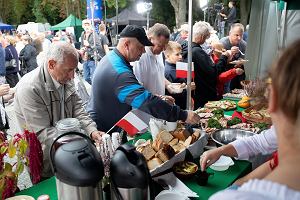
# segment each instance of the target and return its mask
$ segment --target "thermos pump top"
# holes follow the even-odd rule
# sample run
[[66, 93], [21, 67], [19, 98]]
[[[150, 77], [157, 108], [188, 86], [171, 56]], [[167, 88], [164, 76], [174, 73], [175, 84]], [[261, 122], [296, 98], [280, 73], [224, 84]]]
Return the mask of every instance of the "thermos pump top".
[[[86, 199], [101, 200], [102, 196], [101, 180], [104, 175], [104, 170], [102, 161], [101, 157], [93, 143], [91, 139], [87, 136], [81, 133], [73, 132], [68, 132], [70, 133], [65, 133], [57, 137], [54, 141], [50, 149], [50, 154], [52, 169], [56, 177], [57, 188], [58, 194], [58, 199], [65, 200], [88, 200]], [[65, 136], [72, 136], [70, 135], [77, 136], [75, 140], [68, 140], [68, 142], [57, 146], [56, 143], [61, 138]], [[78, 138], [79, 135], [82, 138]]]

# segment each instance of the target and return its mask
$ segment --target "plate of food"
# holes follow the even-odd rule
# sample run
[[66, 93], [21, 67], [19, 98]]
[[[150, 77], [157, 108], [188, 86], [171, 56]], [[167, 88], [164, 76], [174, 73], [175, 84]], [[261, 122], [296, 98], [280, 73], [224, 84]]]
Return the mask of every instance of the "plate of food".
[[185, 179], [189, 178], [195, 175], [198, 170], [198, 165], [192, 162], [185, 161], [181, 161], [174, 164], [173, 169], [174, 173], [178, 178]]
[[236, 102], [231, 100], [222, 100], [220, 101], [210, 101], [205, 104], [204, 107], [209, 108], [214, 108], [226, 110], [232, 110], [236, 108]]
[[172, 84], [168, 87], [171, 87], [173, 92], [178, 93], [182, 93], [185, 88], [186, 88], [186, 84], [184, 83], [170, 83]]
[[250, 60], [240, 59], [238, 60], [236, 60], [229, 62], [229, 64], [240, 65], [244, 64]]
[[271, 118], [269, 113], [267, 109], [267, 105], [265, 104], [258, 104], [253, 106], [252, 106], [248, 108], [243, 111], [242, 112], [243, 117], [248, 121], [250, 122], [257, 123], [259, 122], [262, 123], [272, 124]]

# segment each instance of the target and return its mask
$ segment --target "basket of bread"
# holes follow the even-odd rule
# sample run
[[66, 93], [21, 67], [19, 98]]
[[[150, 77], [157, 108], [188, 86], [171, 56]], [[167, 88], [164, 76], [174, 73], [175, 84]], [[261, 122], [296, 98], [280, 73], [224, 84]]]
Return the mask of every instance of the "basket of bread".
[[174, 163], [184, 160], [185, 156], [185, 149], [188, 149], [190, 151], [194, 158], [199, 157], [203, 150], [203, 149], [207, 142], [206, 134], [201, 134], [201, 131], [198, 129], [192, 129], [190, 130], [183, 127], [179, 127], [173, 131], [169, 131], [163, 130], [159, 133], [153, 141], [149, 140], [142, 144], [136, 147], [137, 151], [141, 152], [144, 156], [147, 161], [148, 167], [152, 176], [165, 170], [173, 167]]

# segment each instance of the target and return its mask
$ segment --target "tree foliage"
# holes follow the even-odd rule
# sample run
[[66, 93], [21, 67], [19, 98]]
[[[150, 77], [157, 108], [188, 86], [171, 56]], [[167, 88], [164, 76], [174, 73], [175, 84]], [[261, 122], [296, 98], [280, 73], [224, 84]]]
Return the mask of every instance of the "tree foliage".
[[[5, 23], [16, 25], [26, 23], [30, 21], [35, 22], [40, 22], [44, 23], [47, 22], [54, 25], [62, 21], [69, 15], [72, 14], [81, 19], [86, 18], [86, 0], [0, 0], [0, 19]], [[154, 19], [154, 21], [166, 24], [170, 28], [175, 26], [180, 27], [180, 25], [188, 20], [188, 0], [147, 0], [153, 3], [153, 8], [150, 13], [150, 18]], [[244, 1], [237, 1], [238, 18], [245, 26], [249, 18], [251, 4], [251, 0], [247, 1], [243, 0]], [[203, 20], [203, 12], [199, 6], [199, 0], [193, 0], [193, 23], [196, 21]], [[102, 0], [105, 2], [107, 19], [108, 18], [115, 16], [116, 12], [115, 8], [116, 6], [116, 0]], [[123, 9], [127, 7], [135, 9], [136, 3], [140, 0], [118, 0], [119, 13]], [[209, 5], [211, 6], [215, 3], [219, 3], [221, 2], [227, 5], [229, 0], [210, 0]], [[103, 10], [103, 16], [104, 14], [104, 8]]]

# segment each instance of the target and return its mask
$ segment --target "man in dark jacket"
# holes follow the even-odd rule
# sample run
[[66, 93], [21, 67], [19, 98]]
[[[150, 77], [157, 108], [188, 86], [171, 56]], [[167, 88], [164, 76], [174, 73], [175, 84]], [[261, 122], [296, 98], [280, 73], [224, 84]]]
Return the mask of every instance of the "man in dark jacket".
[[38, 66], [36, 58], [37, 56], [37, 51], [35, 47], [31, 44], [32, 40], [30, 36], [28, 35], [24, 35], [23, 37], [22, 35], [22, 40], [25, 46], [21, 51], [19, 55], [19, 58], [22, 64], [21, 65], [21, 76], [33, 70]]
[[[209, 101], [217, 100], [217, 92], [216, 88], [217, 84], [217, 79], [219, 74], [225, 71], [225, 67], [227, 63], [228, 59], [231, 55], [231, 51], [226, 51], [220, 58], [217, 64], [214, 64], [208, 54], [204, 51], [200, 45], [204, 43], [206, 39], [210, 36], [209, 27], [207, 23], [201, 21], [194, 24], [193, 29], [192, 57], [192, 61], [194, 62], [195, 80], [196, 87], [194, 97], [194, 105], [195, 109], [202, 107]], [[186, 62], [188, 58], [184, 58]]]
[[[95, 61], [100, 61], [105, 55], [105, 51], [102, 45], [101, 37], [97, 34], [94, 35], [92, 25], [90, 20], [86, 19], [82, 21], [82, 28], [83, 26], [84, 30], [81, 35], [81, 49], [84, 53], [83, 54], [83, 61], [84, 59], [83, 68], [83, 75], [85, 80], [90, 84], [96, 67]], [[95, 54], [95, 49], [97, 53]]]
[[133, 108], [141, 110], [157, 118], [169, 121], [174, 121], [181, 120], [193, 124], [199, 122], [200, 118], [198, 115], [191, 111], [185, 111], [176, 106], [171, 105], [164, 101], [159, 97], [152, 94], [141, 85], [139, 83], [133, 73], [133, 69], [129, 62], [137, 61], [145, 51], [145, 46], [151, 46], [152, 44], [148, 39], [143, 28], [135, 25], [128, 25], [120, 34], [121, 39], [119, 41], [117, 48], [110, 52], [100, 61], [99, 65], [96, 69], [92, 84], [92, 92], [90, 101], [87, 109], [90, 115], [97, 125], [101, 130], [107, 131]]

